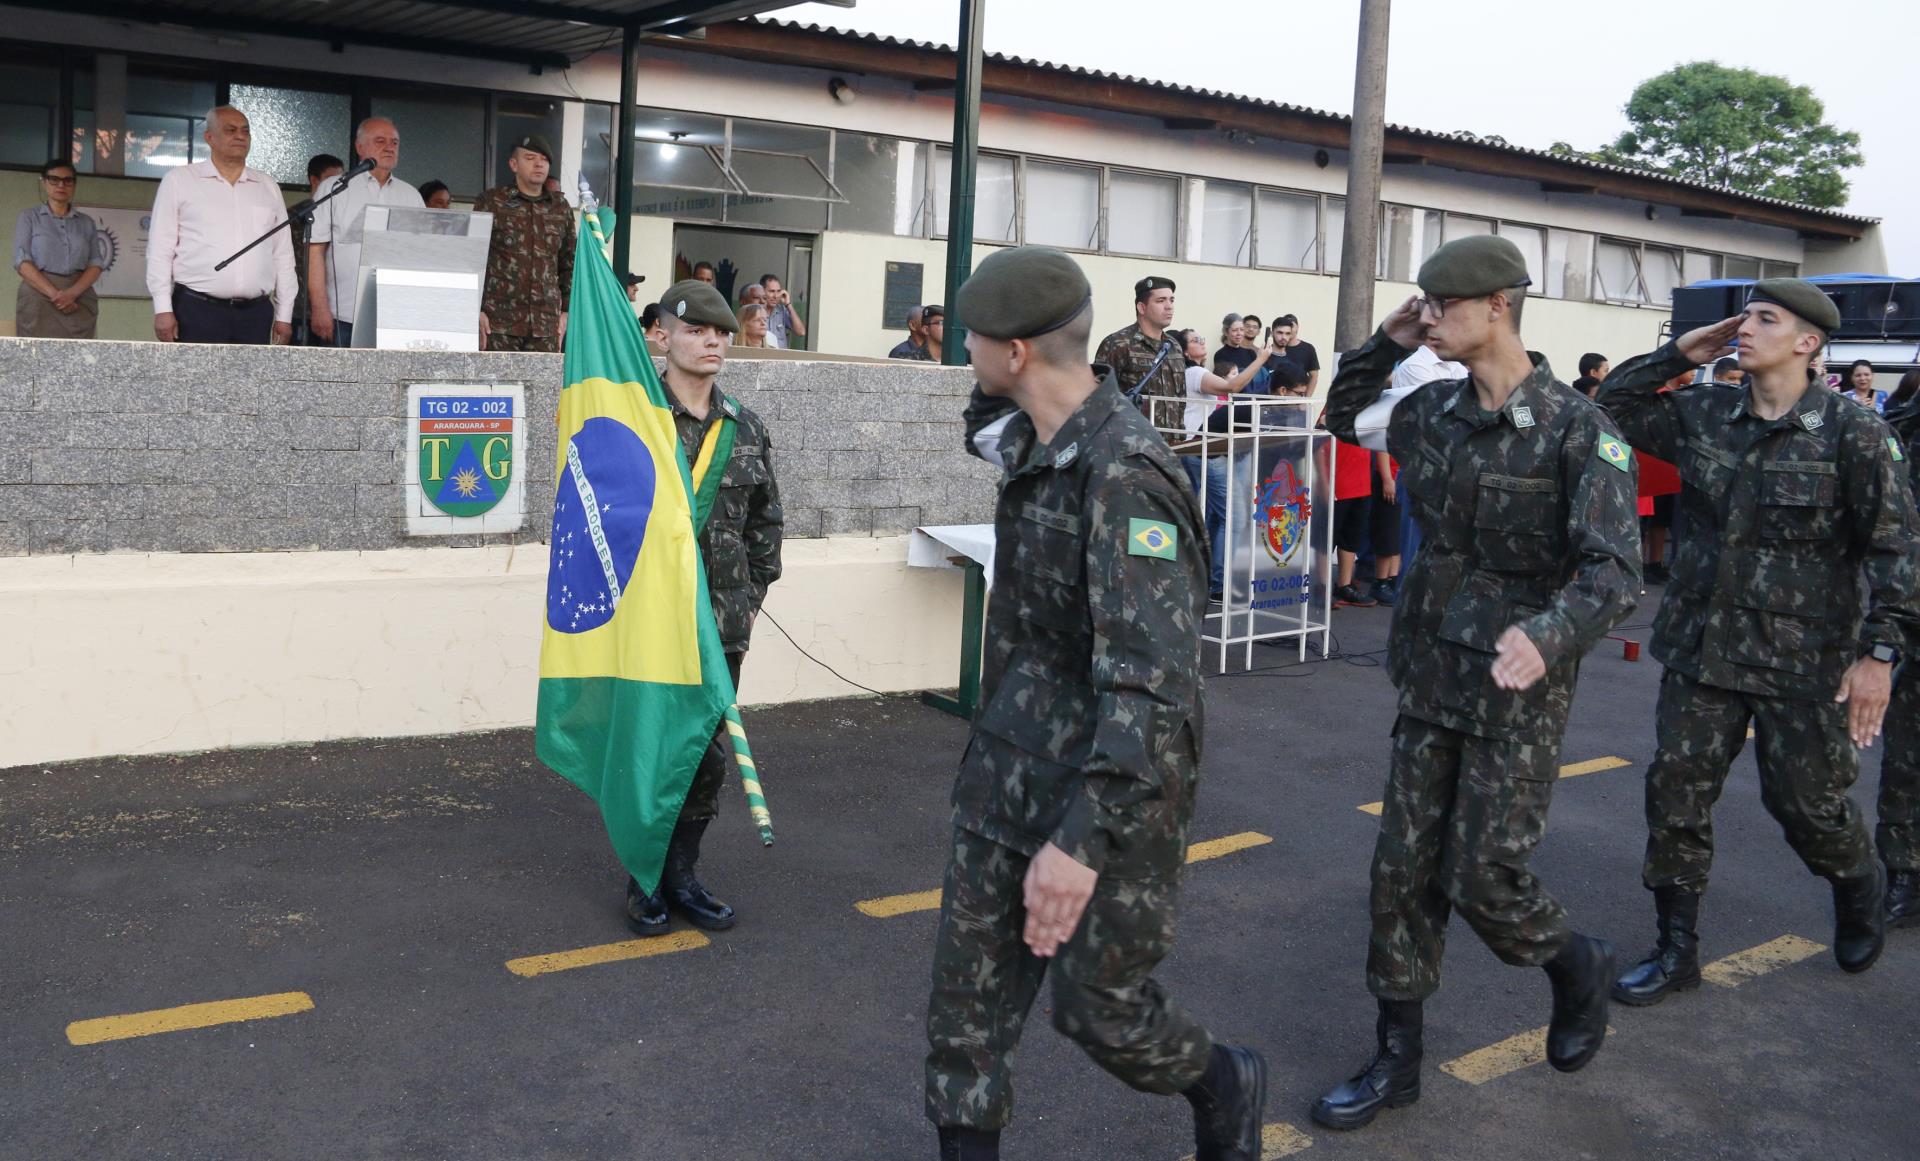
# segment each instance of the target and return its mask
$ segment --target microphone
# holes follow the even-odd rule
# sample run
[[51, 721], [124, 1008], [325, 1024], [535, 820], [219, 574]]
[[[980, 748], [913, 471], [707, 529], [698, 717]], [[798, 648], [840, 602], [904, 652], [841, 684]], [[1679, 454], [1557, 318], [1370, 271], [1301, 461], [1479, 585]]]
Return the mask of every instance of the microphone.
[[340, 175], [340, 180], [348, 180], [363, 173], [371, 172], [376, 166], [376, 160], [372, 158], [364, 158], [355, 165]]

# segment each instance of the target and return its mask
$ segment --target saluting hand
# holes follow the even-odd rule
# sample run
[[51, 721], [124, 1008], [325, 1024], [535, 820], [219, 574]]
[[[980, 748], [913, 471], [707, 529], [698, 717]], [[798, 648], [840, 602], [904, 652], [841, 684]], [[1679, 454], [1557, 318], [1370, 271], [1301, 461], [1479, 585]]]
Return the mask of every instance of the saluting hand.
[[1502, 689], [1516, 691], [1526, 690], [1546, 675], [1547, 666], [1537, 647], [1517, 625], [1508, 627], [1496, 643], [1496, 658], [1491, 671], [1496, 685]]
[[1682, 335], [1676, 344], [1681, 354], [1696, 365], [1708, 363], [1735, 351], [1733, 340], [1744, 321], [1745, 315], [1736, 315], [1713, 324], [1695, 329]]
[[1835, 702], [1848, 704], [1849, 734], [1856, 747], [1866, 749], [1881, 734], [1883, 719], [1890, 700], [1892, 664], [1862, 656], [1845, 671]]
[[1420, 296], [1410, 296], [1407, 300], [1393, 310], [1381, 324], [1390, 339], [1403, 348], [1412, 349], [1424, 345], [1427, 335], [1427, 326], [1422, 319], [1422, 307]]
[[1048, 843], [1031, 859], [1024, 882], [1024, 903], [1027, 913], [1023, 938], [1034, 954], [1043, 958], [1052, 957], [1077, 928], [1097, 882], [1098, 872], [1080, 863], [1054, 844]]

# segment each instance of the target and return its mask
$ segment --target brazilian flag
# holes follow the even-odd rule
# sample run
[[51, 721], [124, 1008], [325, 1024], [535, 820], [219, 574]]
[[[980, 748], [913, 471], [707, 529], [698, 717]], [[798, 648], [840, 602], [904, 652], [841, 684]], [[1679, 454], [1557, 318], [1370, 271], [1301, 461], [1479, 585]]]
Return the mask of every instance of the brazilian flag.
[[[616, 855], [645, 890], [657, 887], [670, 837], [700, 759], [723, 718], [737, 731], [734, 691], [713, 616], [697, 541], [698, 500], [710, 502], [726, 459], [704, 454], [691, 468], [679, 442], [666, 395], [630, 304], [602, 250], [606, 230], [597, 216], [589, 213], [578, 237], [558, 421], [559, 451], [536, 721], [538, 758], [596, 799]], [[737, 754], [745, 735], [735, 732]], [[753, 779], [750, 758], [742, 770]]]

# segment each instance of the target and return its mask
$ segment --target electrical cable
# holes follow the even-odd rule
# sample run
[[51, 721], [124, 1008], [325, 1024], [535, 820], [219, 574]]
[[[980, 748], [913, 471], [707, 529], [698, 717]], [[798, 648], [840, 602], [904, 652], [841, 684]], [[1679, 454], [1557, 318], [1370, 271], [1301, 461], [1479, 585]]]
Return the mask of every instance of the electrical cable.
[[767, 619], [800, 654], [843, 682], [856, 688], [879, 697], [892, 696], [866, 686], [847, 677], [813, 655], [804, 648], [763, 608], [759, 615]]

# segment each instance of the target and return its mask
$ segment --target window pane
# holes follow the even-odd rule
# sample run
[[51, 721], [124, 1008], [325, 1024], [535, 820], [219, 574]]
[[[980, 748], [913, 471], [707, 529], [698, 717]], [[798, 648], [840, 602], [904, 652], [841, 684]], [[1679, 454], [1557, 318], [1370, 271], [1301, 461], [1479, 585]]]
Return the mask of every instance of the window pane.
[[36, 54], [21, 50], [0, 50], [0, 164], [40, 166], [54, 155], [53, 141], [59, 92], [59, 69], [52, 65], [34, 63]]
[[1317, 198], [1262, 189], [1257, 192], [1257, 259], [1259, 265], [1295, 269], [1314, 269], [1317, 264]]
[[589, 103], [584, 106], [581, 172], [599, 202], [605, 206], [613, 203], [613, 171], [612, 133], [614, 121], [614, 107], [609, 105]]
[[[1016, 206], [1013, 158], [980, 153], [976, 163], [974, 236], [976, 241], [1011, 242], [1015, 240]], [[950, 149], [939, 146], [936, 150], [933, 190], [936, 235], [947, 234], [951, 194], [952, 162]]]
[[[1442, 245], [1443, 236], [1442, 223], [1444, 215], [1438, 211], [1425, 211], [1423, 217], [1423, 229], [1421, 249], [1421, 263]], [[1414, 271], [1417, 275], [1417, 266]]]
[[914, 213], [922, 197], [923, 181], [916, 184], [914, 144], [891, 138], [841, 132], [836, 135], [834, 181], [848, 201], [831, 209], [832, 228], [875, 233], [907, 232], [912, 226]]
[[1639, 273], [1637, 246], [1601, 240], [1597, 246], [1595, 297], [1606, 301], [1625, 302], [1647, 302], [1646, 292]]
[[[174, 167], [206, 159], [209, 152], [202, 138], [205, 114], [215, 103], [214, 81], [150, 72], [135, 64], [128, 68], [125, 176], [159, 178]], [[254, 148], [256, 155], [261, 147], [259, 128], [256, 123]]]
[[834, 194], [825, 176], [830, 164], [831, 133], [827, 129], [733, 118], [732, 126], [732, 170], [750, 192], [745, 196], [729, 196], [726, 220], [798, 229], [817, 230], [826, 228], [827, 202]]
[[[415, 187], [432, 179], [445, 183], [452, 195], [463, 200], [476, 197], [486, 188], [484, 159], [485, 109], [484, 96], [428, 96], [411, 94], [394, 96], [373, 96], [371, 103], [372, 114], [392, 119], [401, 137], [400, 171]], [[561, 175], [557, 158], [550, 171], [555, 178]], [[608, 186], [595, 185], [596, 192], [605, 198]], [[568, 194], [577, 196], [577, 190], [566, 190]], [[504, 170], [506, 156], [500, 160]]]
[[[485, 185], [507, 185], [514, 180], [506, 164], [514, 142], [525, 135], [539, 135], [550, 143], [563, 140], [563, 111], [560, 99], [528, 96], [511, 96], [500, 94], [495, 97], [495, 151], [494, 170]], [[400, 127], [402, 138], [401, 169], [405, 172], [419, 174], [420, 170], [408, 160], [406, 127]]]
[[1760, 277], [1760, 261], [1754, 258], [1734, 256], [1726, 256], [1723, 265], [1724, 272], [1723, 277], [1730, 279], [1756, 279]]
[[1589, 299], [1593, 257], [1593, 236], [1582, 232], [1549, 229], [1547, 237], [1547, 274], [1544, 293], [1550, 297], [1577, 300]]
[[1529, 294], [1546, 294], [1545, 232], [1543, 228], [1503, 222], [1498, 225], [1498, 234], [1513, 242], [1523, 255], [1531, 282]]
[[1206, 181], [1200, 193], [1200, 240], [1196, 257], [1201, 262], [1248, 267], [1252, 260], [1253, 191], [1250, 186]]
[[1718, 255], [1689, 251], [1684, 254], [1683, 268], [1684, 283], [1690, 284], [1719, 277], [1719, 259]]
[[1381, 276], [1395, 281], [1410, 282], [1416, 276], [1419, 266], [1438, 244], [1438, 214], [1400, 205], [1386, 205], [1383, 222]]
[[1761, 276], [1765, 278], [1786, 277], [1798, 277], [1800, 267], [1795, 263], [1767, 261], [1762, 263]]
[[1649, 301], [1655, 304], [1670, 305], [1673, 289], [1682, 283], [1681, 251], [1649, 246], [1643, 249], [1642, 274]]
[[1325, 257], [1323, 266], [1324, 272], [1338, 275], [1343, 252], [1345, 223], [1346, 198], [1341, 197], [1327, 197], [1325, 201], [1324, 250]]
[[[351, 103], [348, 94], [242, 84], [230, 85], [230, 103], [247, 115], [252, 129], [252, 147], [247, 164], [286, 185], [306, 186], [307, 163], [314, 154], [324, 152], [337, 154], [352, 163], [342, 147], [351, 138]], [[405, 148], [410, 144], [426, 147], [426, 140], [409, 141], [404, 122], [396, 122], [402, 133], [402, 160], [406, 172], [420, 174]]]
[[702, 220], [721, 220], [724, 194], [732, 190], [714, 156], [725, 144], [726, 125], [724, 118], [669, 110], [639, 108], [635, 110], [634, 171], [634, 213]]
[[1070, 249], [1092, 250], [1098, 248], [1099, 204], [1099, 170], [1044, 162], [1028, 161], [1026, 172], [1026, 242]]
[[1445, 216], [1444, 241], [1450, 242], [1462, 237], [1488, 235], [1494, 233], [1494, 224], [1490, 220], [1459, 215], [1449, 213]]
[[1179, 186], [1174, 178], [1113, 171], [1109, 175], [1109, 213], [1107, 249], [1112, 252], [1170, 258], [1174, 256]]

